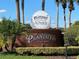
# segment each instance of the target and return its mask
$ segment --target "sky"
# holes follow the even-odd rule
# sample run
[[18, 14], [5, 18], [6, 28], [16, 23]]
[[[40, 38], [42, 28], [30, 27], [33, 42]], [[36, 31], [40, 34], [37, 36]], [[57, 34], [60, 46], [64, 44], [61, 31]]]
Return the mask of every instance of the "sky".
[[[15, 0], [0, 0], [0, 22], [2, 17], [10, 18], [14, 20], [16, 19], [16, 7]], [[25, 23], [28, 23], [26, 22], [31, 23], [31, 19], [34, 13], [37, 11], [41, 10], [41, 1], [43, 0], [25, 0], [25, 17], [24, 15], [25, 19]], [[56, 5], [55, 0], [46, 0], [45, 10], [51, 18], [51, 27], [54, 27], [52, 28], [56, 27]], [[72, 11], [72, 17], [71, 18], [73, 24], [74, 22], [79, 20], [79, 7], [75, 2], [74, 4], [75, 9], [76, 10]], [[64, 27], [64, 22], [63, 11], [62, 6], [60, 3], [59, 12], [59, 27]], [[68, 28], [68, 23], [69, 13], [68, 6], [66, 9], [66, 18], [67, 22], [66, 20], [67, 26]], [[22, 19], [22, 14], [20, 14], [20, 15]], [[20, 12], [22, 13], [21, 10], [20, 8]], [[20, 4], [21, 4], [21, 0], [20, 0]], [[20, 6], [21, 8], [21, 5]], [[27, 20], [26, 21], [26, 19], [27, 19]]]

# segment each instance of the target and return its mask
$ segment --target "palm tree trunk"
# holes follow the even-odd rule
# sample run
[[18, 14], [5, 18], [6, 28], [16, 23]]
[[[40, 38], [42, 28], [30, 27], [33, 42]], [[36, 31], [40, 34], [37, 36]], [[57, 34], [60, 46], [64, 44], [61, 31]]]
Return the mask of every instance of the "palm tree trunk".
[[11, 51], [13, 52], [14, 51], [14, 47], [16, 39], [16, 35], [18, 34], [13, 34], [12, 41]]
[[[20, 11], [19, 4], [19, 0], [16, 0], [16, 13], [18, 24], [20, 24]], [[16, 34], [14, 34], [12, 40], [12, 44], [11, 49], [13, 53], [15, 42], [16, 38]], [[19, 30], [18, 28], [17, 32]]]
[[65, 12], [65, 8], [64, 10], [64, 31], [66, 31], [66, 19]]
[[18, 23], [20, 24], [20, 11], [19, 4], [19, 0], [16, 0], [16, 14]]
[[45, 0], [42, 0], [42, 10], [45, 10]]
[[22, 0], [22, 21], [24, 25], [24, 0]]
[[69, 29], [71, 29], [71, 12], [70, 10], [69, 17]]
[[56, 11], [57, 9], [56, 20], [56, 29], [58, 29], [59, 23], [59, 4], [57, 4], [57, 7]]

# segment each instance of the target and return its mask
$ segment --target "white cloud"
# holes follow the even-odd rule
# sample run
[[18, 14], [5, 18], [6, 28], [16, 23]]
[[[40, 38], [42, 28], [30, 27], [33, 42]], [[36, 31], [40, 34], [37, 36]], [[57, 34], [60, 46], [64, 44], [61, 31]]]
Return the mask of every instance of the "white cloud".
[[2, 21], [1, 17], [0, 20], [1, 21]]
[[8, 10], [2, 9], [0, 9], [0, 13], [6, 12]]

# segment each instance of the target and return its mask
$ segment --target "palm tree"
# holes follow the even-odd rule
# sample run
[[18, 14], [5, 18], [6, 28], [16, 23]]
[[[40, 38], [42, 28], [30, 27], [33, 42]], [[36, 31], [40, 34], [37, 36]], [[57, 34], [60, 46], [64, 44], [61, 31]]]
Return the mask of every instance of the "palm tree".
[[71, 27], [71, 14], [74, 9], [73, 0], [69, 0], [69, 30]]
[[22, 0], [22, 19], [24, 25], [24, 0]]
[[64, 31], [66, 31], [66, 20], [65, 11], [67, 4], [66, 5], [67, 1], [65, 0], [61, 0], [62, 5], [64, 14]]
[[20, 11], [19, 4], [19, 0], [16, 0], [16, 14], [18, 23], [20, 24]]
[[11, 48], [12, 52], [14, 51], [14, 47], [16, 38], [17, 33], [18, 34], [20, 26], [20, 9], [19, 4], [19, 0], [16, 0], [16, 13], [18, 24], [19, 24], [18, 29], [14, 35], [13, 34], [12, 40], [12, 44]]
[[59, 29], [58, 28], [59, 23], [58, 25], [59, 19], [59, 0], [54, 0], [56, 1], [57, 11], [57, 15], [56, 19], [57, 21], [56, 25], [57, 27], [55, 28]]
[[45, 10], [45, 0], [42, 0], [42, 10]]

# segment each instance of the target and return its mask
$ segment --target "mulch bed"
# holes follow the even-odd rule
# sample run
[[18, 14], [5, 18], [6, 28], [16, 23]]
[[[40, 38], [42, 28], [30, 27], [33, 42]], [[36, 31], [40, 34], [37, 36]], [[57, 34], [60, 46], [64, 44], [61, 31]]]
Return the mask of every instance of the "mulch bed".
[[[64, 56], [47, 56], [46, 59], [65, 59], [67, 58]], [[67, 59], [77, 59], [77, 56], [68, 56], [68, 58]]]

